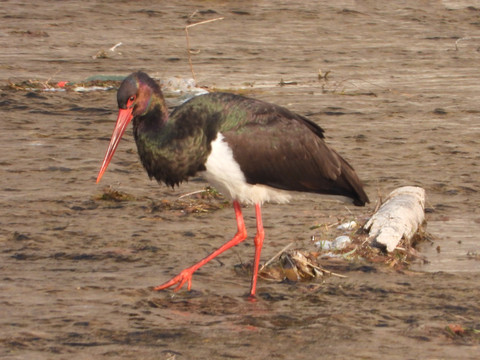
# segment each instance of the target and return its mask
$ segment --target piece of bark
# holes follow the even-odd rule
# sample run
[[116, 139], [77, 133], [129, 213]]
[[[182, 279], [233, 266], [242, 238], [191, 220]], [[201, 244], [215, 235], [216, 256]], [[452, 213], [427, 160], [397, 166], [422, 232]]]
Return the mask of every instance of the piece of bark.
[[402, 237], [409, 241], [424, 221], [425, 189], [412, 186], [405, 186], [392, 191], [388, 196], [386, 200], [364, 226], [364, 229], [369, 231], [369, 239], [373, 246], [385, 248], [390, 252], [394, 250], [402, 238]]

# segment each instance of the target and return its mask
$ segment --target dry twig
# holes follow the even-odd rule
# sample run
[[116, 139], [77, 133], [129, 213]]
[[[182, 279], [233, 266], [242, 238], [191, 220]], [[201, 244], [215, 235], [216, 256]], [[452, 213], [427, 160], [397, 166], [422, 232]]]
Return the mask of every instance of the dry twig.
[[270, 259], [262, 265], [258, 272], [260, 272], [271, 263], [279, 257], [295, 243], [292, 242], [287, 245]]
[[225, 18], [223, 17], [219, 17], [217, 18], [211, 19], [187, 25], [185, 27], [186, 36], [187, 48], [188, 59], [193, 78], [195, 82], [195, 86], [197, 86], [197, 82], [194, 70], [193, 69], [193, 65], [191, 57], [192, 50], [191, 52], [190, 45], [188, 29], [195, 26], [212, 22], [219, 20], [223, 20]]

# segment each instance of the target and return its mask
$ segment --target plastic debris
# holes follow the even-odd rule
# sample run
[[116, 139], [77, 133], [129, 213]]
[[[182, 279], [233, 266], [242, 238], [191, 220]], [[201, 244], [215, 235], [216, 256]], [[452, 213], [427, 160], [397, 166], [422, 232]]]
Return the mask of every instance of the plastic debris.
[[342, 230], [352, 230], [357, 227], [357, 223], [356, 222], [352, 220], [352, 221], [347, 222], [340, 224], [342, 225], [337, 226], [337, 229]]
[[323, 250], [340, 250], [344, 248], [349, 244], [351, 243], [351, 240], [349, 236], [343, 235], [336, 238], [336, 239], [332, 241], [328, 240], [323, 240], [317, 241], [313, 244], [317, 247], [318, 247]]
[[[17, 83], [10, 83], [9, 87], [16, 90], [39, 91], [57, 92], [62, 91], [88, 92], [95, 91], [106, 91], [118, 88], [125, 77], [124, 75], [100, 75], [92, 75], [81, 82], [74, 82], [66, 80], [62, 80], [57, 82], [49, 82], [33, 81], [29, 80]], [[159, 80], [163, 91], [169, 98], [171, 105], [177, 106], [193, 97], [208, 93], [207, 89], [201, 88], [196, 86], [194, 79], [190, 78], [170, 77], [164, 80]]]
[[319, 240], [321, 241], [317, 241], [313, 244], [317, 247], [323, 250], [329, 250], [333, 248], [333, 242], [329, 240]]
[[424, 221], [425, 190], [423, 188], [411, 186], [405, 186], [392, 191], [378, 210], [369, 220], [365, 225], [364, 229], [369, 231], [369, 238], [373, 245], [383, 247], [389, 252], [393, 251], [402, 238], [410, 240]]
[[344, 248], [349, 244], [351, 243], [351, 240], [349, 236], [344, 235], [337, 237], [334, 241], [335, 249], [337, 249], [339, 250]]
[[87, 87], [81, 86], [77, 86], [73, 88], [74, 91], [79, 92], [101, 91], [105, 91], [110, 90], [115, 88], [112, 86], [91, 86]]
[[175, 105], [179, 105], [188, 100], [196, 96], [208, 93], [208, 91], [202, 88], [196, 87], [194, 79], [190, 78], [171, 77], [160, 81], [162, 87], [162, 91], [173, 94], [173, 95], [178, 97], [175, 100]]
[[[44, 88], [46, 89], [42, 89], [42, 91], [49, 92], [63, 92], [67, 90], [63, 88]], [[27, 87], [27, 90], [33, 91], [37, 91], [37, 89], [32, 89], [34, 88], [28, 89]]]

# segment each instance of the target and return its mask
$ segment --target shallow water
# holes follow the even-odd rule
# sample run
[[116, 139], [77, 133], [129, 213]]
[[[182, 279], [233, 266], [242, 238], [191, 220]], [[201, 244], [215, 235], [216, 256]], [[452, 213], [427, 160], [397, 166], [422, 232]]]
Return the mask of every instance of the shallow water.
[[449, 221], [430, 222], [428, 226], [436, 230], [432, 234], [437, 239], [442, 239], [431, 244], [424, 244], [419, 248], [428, 259], [428, 263], [412, 267], [417, 270], [432, 272], [442, 271], [452, 273], [464, 272], [469, 273], [480, 271], [480, 260], [478, 248], [478, 232], [480, 228], [479, 224], [473, 221], [469, 221], [464, 219], [453, 219]]
[[[478, 358], [479, 316], [478, 293], [480, 204], [478, 42], [480, 7], [473, 2], [372, 2], [264, 1], [249, 3], [172, 1], [166, 4], [147, 2], [35, 2], [6, 1], [0, 9], [0, 105], [2, 116], [0, 123], [0, 357], [7, 359], [95, 359], [314, 358], [384, 358]], [[435, 238], [420, 247], [431, 263], [401, 272], [370, 264], [354, 263], [334, 269], [348, 278], [327, 277], [319, 282], [294, 284], [260, 281], [258, 302], [246, 302], [250, 276], [235, 271], [236, 265], [252, 261], [253, 241], [245, 242], [203, 268], [194, 276], [192, 292], [152, 292], [153, 288], [225, 242], [234, 233], [235, 223], [232, 207], [199, 214], [165, 206], [162, 201], [174, 201], [181, 195], [203, 188], [206, 184], [196, 178], [175, 191], [149, 181], [138, 160], [130, 129], [127, 133], [100, 185], [94, 182], [110, 137], [117, 110], [114, 91], [84, 93], [19, 91], [6, 88], [7, 83], [26, 80], [79, 81], [98, 74], [124, 75], [141, 68], [157, 78], [190, 77], [183, 26], [195, 10], [194, 22], [224, 15], [224, 20], [191, 28], [191, 47], [200, 52], [192, 57], [199, 84], [211, 87], [238, 90], [309, 116], [326, 130], [327, 141], [354, 166], [363, 180], [372, 202], [364, 209], [312, 197], [302, 197], [285, 206], [267, 205], [263, 208], [266, 240], [261, 259], [268, 259], [293, 240], [305, 247], [312, 235], [318, 235], [317, 225], [371, 214], [378, 199], [401, 185], [417, 185], [427, 189], [427, 229]], [[98, 200], [107, 185], [130, 196], [129, 201], [117, 202]], [[253, 207], [243, 209], [251, 237], [255, 224]], [[466, 331], [459, 336], [444, 330], [450, 324], [460, 324]], [[328, 74], [327, 79], [318, 79], [319, 70]], [[103, 49], [107, 58], [93, 58]], [[113, 53], [108, 49], [121, 42]]]

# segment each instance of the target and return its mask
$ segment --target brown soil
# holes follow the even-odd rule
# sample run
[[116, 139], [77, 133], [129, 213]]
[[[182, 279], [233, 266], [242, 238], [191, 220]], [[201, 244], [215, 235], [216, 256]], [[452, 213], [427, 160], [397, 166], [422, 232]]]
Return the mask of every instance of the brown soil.
[[[0, 222], [0, 357], [7, 359], [309, 359], [384, 358], [401, 359], [478, 358], [480, 338], [479, 292], [480, 168], [479, 86], [480, 7], [473, 1], [322, 1], [196, 2], [175, 0], [167, 2], [125, 1], [2, 2], [0, 10], [0, 105], [1, 193]], [[94, 182], [116, 118], [115, 91], [75, 92], [35, 91], [11, 84], [79, 82], [98, 74], [125, 75], [140, 68], [156, 78], [189, 77], [184, 24], [221, 16], [225, 19], [190, 29], [194, 66], [200, 86], [241, 91], [309, 116], [326, 130], [328, 142], [352, 163], [363, 180], [372, 203], [365, 209], [305, 196], [287, 205], [265, 205], [264, 216], [267, 237], [262, 258], [268, 259], [293, 240], [308, 247], [311, 235], [323, 236], [320, 225], [354, 217], [365, 218], [373, 211], [376, 201], [400, 185], [424, 186], [428, 195], [428, 230], [436, 240], [422, 249], [431, 263], [402, 271], [358, 260], [332, 268], [347, 278], [327, 277], [313, 282], [295, 283], [260, 281], [258, 302], [246, 301], [250, 278], [234, 266], [251, 260], [254, 245], [249, 240], [200, 270], [194, 277], [192, 292], [152, 292], [152, 286], [162, 283], [227, 240], [235, 230], [233, 209], [219, 200], [193, 198], [177, 202], [179, 195], [204, 188], [205, 183], [196, 178], [174, 191], [149, 181], [139, 162], [130, 131], [126, 135], [100, 185]], [[245, 208], [247, 227], [254, 232], [253, 208]]]

